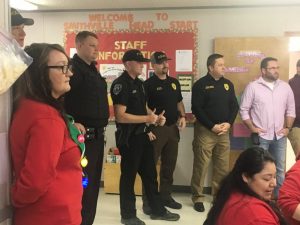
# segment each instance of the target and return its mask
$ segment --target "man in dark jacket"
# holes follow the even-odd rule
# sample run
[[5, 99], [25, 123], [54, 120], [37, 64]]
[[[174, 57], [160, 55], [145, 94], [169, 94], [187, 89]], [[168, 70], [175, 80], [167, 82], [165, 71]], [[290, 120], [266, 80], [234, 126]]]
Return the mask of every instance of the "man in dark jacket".
[[84, 126], [83, 132], [86, 132], [86, 138], [85, 142], [86, 148], [86, 155], [88, 163], [84, 170], [88, 178], [88, 185], [84, 190], [82, 202], [82, 225], [89, 225], [93, 224], [94, 218], [96, 213], [97, 201], [100, 185], [103, 160], [104, 146], [104, 134], [105, 128], [108, 124], [109, 112], [107, 93], [107, 84], [105, 80], [98, 71], [96, 67], [96, 60], [98, 56], [98, 39], [96, 34], [86, 31], [82, 31], [77, 34], [76, 39], [76, 44], [77, 54], [75, 54], [72, 60], [73, 74], [70, 81], [71, 91], [66, 94], [65, 99], [65, 104], [67, 113], [73, 116], [76, 121]]
[[232, 82], [225, 78], [224, 79], [225, 67], [224, 57], [219, 54], [211, 54], [207, 60], [207, 67], [208, 71], [207, 75], [201, 78], [193, 85], [192, 92], [192, 111], [197, 120], [194, 126], [194, 133], [193, 148], [194, 156], [193, 173], [191, 181], [192, 195], [192, 200], [194, 204], [194, 209], [199, 212], [204, 212], [203, 197], [203, 186], [209, 163], [211, 158], [213, 163], [212, 190], [212, 195], [215, 195], [218, 189], [220, 183], [229, 171], [229, 163], [230, 149], [229, 132], [230, 128], [234, 121], [238, 112], [239, 108]]

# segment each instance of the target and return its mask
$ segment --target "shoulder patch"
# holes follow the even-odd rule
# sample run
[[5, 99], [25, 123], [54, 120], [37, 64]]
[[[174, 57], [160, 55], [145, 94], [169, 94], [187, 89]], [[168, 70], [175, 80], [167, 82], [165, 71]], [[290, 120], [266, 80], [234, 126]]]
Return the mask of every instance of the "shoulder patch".
[[116, 84], [113, 89], [113, 93], [116, 95], [117, 95], [121, 92], [122, 88], [122, 84]]

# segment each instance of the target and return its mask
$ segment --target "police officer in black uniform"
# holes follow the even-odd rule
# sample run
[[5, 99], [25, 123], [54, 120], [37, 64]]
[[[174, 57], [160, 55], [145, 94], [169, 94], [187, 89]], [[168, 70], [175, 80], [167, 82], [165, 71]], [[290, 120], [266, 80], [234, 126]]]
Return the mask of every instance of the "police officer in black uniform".
[[105, 80], [97, 70], [95, 61], [98, 56], [98, 39], [96, 34], [88, 31], [81, 31], [76, 36], [76, 44], [77, 54], [75, 54], [72, 60], [73, 70], [73, 75], [70, 81], [71, 91], [66, 94], [65, 99], [65, 105], [67, 113], [73, 116], [76, 122], [83, 124], [84, 128], [78, 127], [84, 132], [86, 132], [86, 138], [85, 142], [86, 150], [85, 154], [89, 164], [83, 169], [88, 178], [88, 185], [84, 190], [82, 202], [82, 225], [92, 225], [95, 217], [99, 190], [100, 186], [104, 148], [104, 134], [105, 128], [108, 124], [109, 112], [107, 93], [107, 85]]
[[194, 209], [198, 212], [202, 212], [205, 210], [203, 202], [204, 197], [203, 190], [204, 181], [210, 161], [212, 160], [213, 165], [212, 186], [212, 195], [216, 195], [220, 183], [229, 171], [230, 141], [229, 132], [239, 110], [239, 106], [235, 95], [234, 86], [232, 82], [224, 77], [225, 73], [225, 61], [223, 55], [217, 54], [211, 54], [207, 60], [207, 67], [208, 71], [207, 75], [201, 78], [194, 83], [192, 90], [192, 111], [196, 118], [197, 119], [194, 125], [194, 131], [193, 150], [194, 154], [193, 173], [191, 181], [192, 196], [192, 200], [194, 204]]
[[145, 223], [139, 219], [136, 215], [134, 184], [137, 172], [141, 176], [145, 189], [146, 194], [152, 211], [150, 218], [156, 220], [161, 220], [176, 221], [181, 217], [166, 210], [164, 206], [158, 190], [157, 176], [153, 153], [153, 149], [147, 133], [147, 124], [163, 125], [166, 122], [162, 112], [159, 116], [147, 109], [145, 94], [143, 83], [138, 77], [142, 72], [144, 62], [148, 62], [150, 60], [143, 57], [142, 53], [139, 50], [133, 49], [125, 52], [122, 60], [126, 69], [121, 76], [114, 81], [111, 87], [111, 94], [113, 101], [117, 127], [116, 136], [116, 143], [122, 157], [121, 163], [120, 196], [121, 224], [129, 225], [144, 225]]
[[[165, 206], [175, 209], [179, 209], [183, 206], [174, 200], [171, 195], [171, 191], [173, 182], [173, 174], [175, 169], [178, 153], [178, 145], [180, 137], [179, 133], [179, 129], [184, 129], [186, 125], [185, 116], [185, 109], [182, 101], [183, 97], [182, 97], [180, 84], [176, 78], [168, 76], [169, 65], [168, 61], [170, 60], [164, 52], [154, 52], [151, 56], [151, 64], [154, 70], [154, 75], [144, 82], [147, 99], [148, 107], [152, 110], [156, 109], [156, 114], [160, 114], [161, 112], [165, 111], [166, 122], [164, 126], [157, 126], [152, 128], [153, 138], [152, 143], [154, 147], [154, 157], [156, 164], [160, 157], [161, 162], [160, 169], [160, 186], [159, 190]], [[149, 213], [147, 202], [143, 194], [143, 210], [145, 214]]]

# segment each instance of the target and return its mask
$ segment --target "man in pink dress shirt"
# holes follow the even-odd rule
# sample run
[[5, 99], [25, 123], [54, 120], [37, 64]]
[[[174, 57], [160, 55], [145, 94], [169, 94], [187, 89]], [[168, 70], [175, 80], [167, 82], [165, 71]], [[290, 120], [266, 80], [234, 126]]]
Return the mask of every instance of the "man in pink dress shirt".
[[282, 184], [284, 179], [287, 137], [292, 127], [295, 117], [295, 104], [293, 92], [290, 86], [285, 82], [279, 79], [279, 69], [278, 60], [271, 57], [267, 57], [262, 60], [260, 65], [261, 71], [261, 77], [258, 79], [249, 83], [243, 93], [240, 106], [240, 114], [243, 121], [245, 123], [252, 133], [257, 133], [259, 137], [259, 146], [269, 151], [276, 160], [277, 180], [277, 186], [275, 189], [275, 199], [278, 195], [278, 191]]

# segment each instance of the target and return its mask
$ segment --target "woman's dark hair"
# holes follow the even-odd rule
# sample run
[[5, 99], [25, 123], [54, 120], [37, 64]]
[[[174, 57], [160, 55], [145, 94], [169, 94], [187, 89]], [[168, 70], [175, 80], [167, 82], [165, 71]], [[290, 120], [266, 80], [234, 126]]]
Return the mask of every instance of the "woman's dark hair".
[[52, 86], [51, 82], [49, 78], [49, 71], [48, 64], [50, 51], [51, 52], [55, 50], [62, 53], [69, 59], [63, 48], [57, 44], [38, 43], [34, 43], [24, 49], [27, 54], [33, 58], [33, 62], [15, 83], [13, 88], [14, 100], [14, 112], [18, 106], [20, 99], [24, 97], [44, 103], [52, 106], [58, 110], [63, 114], [63, 97], [56, 99], [52, 96]]
[[285, 225], [286, 223], [283, 218], [278, 209], [272, 202], [263, 199], [250, 189], [248, 185], [244, 181], [242, 176], [243, 174], [248, 177], [252, 177], [256, 174], [263, 170], [265, 163], [267, 162], [276, 163], [272, 156], [268, 152], [263, 149], [259, 147], [252, 147], [242, 152], [238, 158], [231, 172], [226, 176], [222, 182], [215, 198], [213, 202], [213, 205], [209, 212], [205, 221], [202, 225], [214, 225], [217, 221], [222, 210], [225, 204], [229, 198], [232, 192], [237, 191], [257, 198], [261, 200], [267, 202], [274, 211], [278, 217], [281, 225]]

